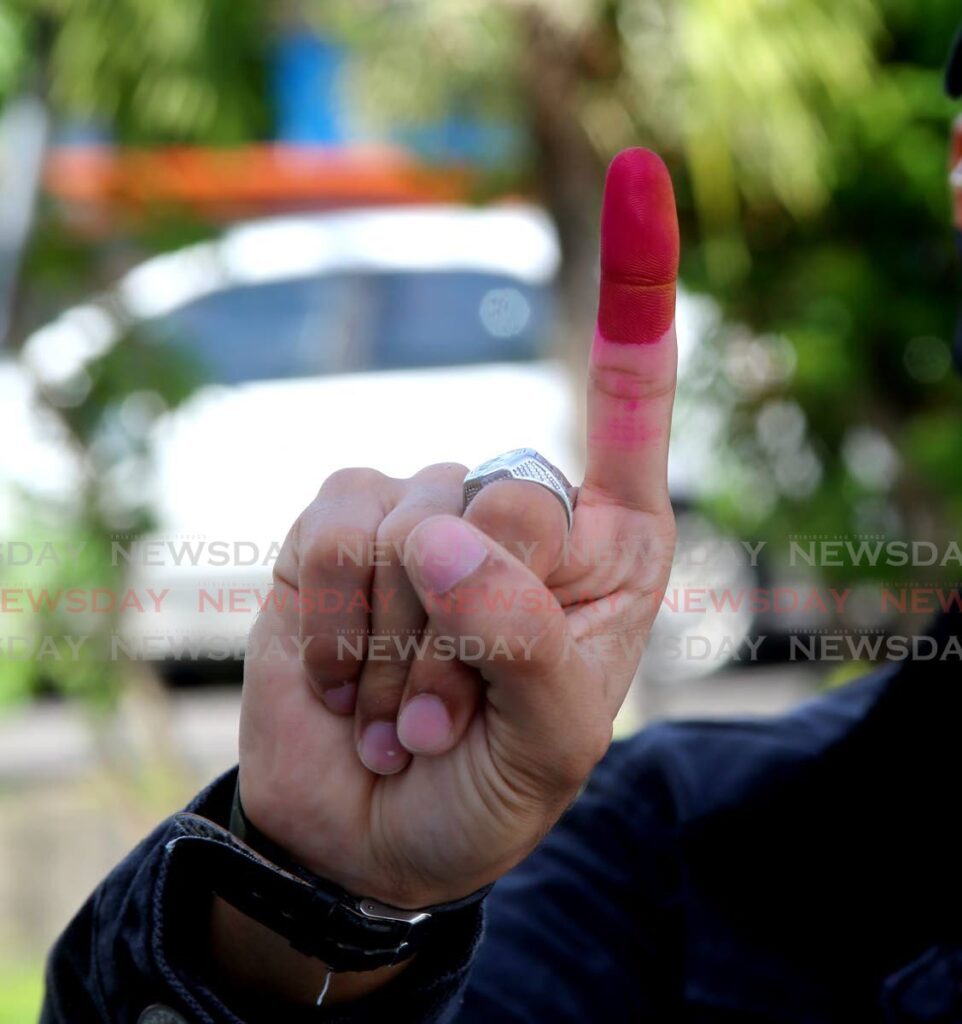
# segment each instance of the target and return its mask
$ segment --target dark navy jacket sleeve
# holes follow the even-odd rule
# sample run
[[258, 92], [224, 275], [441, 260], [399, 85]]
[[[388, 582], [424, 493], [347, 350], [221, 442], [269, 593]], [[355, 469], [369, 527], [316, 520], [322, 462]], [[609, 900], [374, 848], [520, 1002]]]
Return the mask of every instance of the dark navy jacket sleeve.
[[[343, 1024], [385, 1020], [447, 1024], [451, 1022], [586, 1020], [603, 1005], [640, 1019], [660, 1019], [658, 1008], [671, 990], [672, 904], [675, 886], [670, 849], [671, 809], [663, 783], [647, 767], [648, 734], [628, 743], [616, 745], [596, 771], [585, 792], [535, 853], [497, 885], [485, 904], [486, 932], [479, 944], [480, 914], [475, 928], [440, 950], [423, 954], [398, 981], [346, 1010], [330, 1011], [323, 1019]], [[246, 1022], [276, 1018], [276, 1007], [235, 1006], [213, 983], [197, 933], [204, 929], [207, 902], [171, 871], [165, 845], [176, 833], [176, 820], [170, 818], [142, 842], [100, 885], [58, 941], [49, 958], [43, 1024], [78, 1021], [134, 1021], [150, 1005], [170, 1007], [192, 1022]], [[189, 808], [214, 820], [225, 820], [234, 776], [232, 771], [195, 799]], [[297, 1015], [285, 1012], [285, 1021], [297, 1021]], [[313, 1011], [303, 1018], [318, 1021]]]
[[[50, 956], [44, 1024], [84, 1021], [133, 1022], [153, 1003], [180, 1014], [152, 1020], [245, 1024], [323, 1020], [340, 1024], [490, 1024], [653, 1022], [820, 1024], [920, 1022], [962, 1024], [962, 895], [956, 879], [962, 848], [957, 832], [958, 724], [962, 719], [962, 691], [955, 668], [943, 672], [927, 664], [886, 671], [774, 719], [660, 725], [612, 748], [577, 801], [530, 857], [496, 885], [475, 921], [441, 947], [423, 952], [401, 977], [366, 1000], [321, 1014], [259, 1007], [218, 990], [202, 944], [209, 901], [173, 869], [164, 845], [175, 835], [176, 818], [164, 823], [107, 877], [65, 932]], [[199, 797], [192, 810], [226, 823], [233, 784], [231, 772]]]
[[532, 855], [497, 884], [487, 903], [485, 936], [477, 952], [459, 1021], [475, 1024], [494, 1020], [511, 1024], [551, 1021], [560, 1024], [602, 1021], [666, 1022], [673, 1019], [679, 986], [680, 941], [679, 882], [672, 786], [662, 769], [663, 729], [655, 726], [629, 742], [615, 744], [576, 803]]

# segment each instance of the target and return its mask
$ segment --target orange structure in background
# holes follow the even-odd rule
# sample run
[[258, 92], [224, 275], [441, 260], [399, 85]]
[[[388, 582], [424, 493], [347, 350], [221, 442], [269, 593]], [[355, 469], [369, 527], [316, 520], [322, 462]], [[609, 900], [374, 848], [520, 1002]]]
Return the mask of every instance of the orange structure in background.
[[467, 169], [429, 167], [403, 151], [382, 146], [322, 147], [264, 144], [228, 149], [185, 147], [135, 149], [104, 146], [60, 146], [49, 151], [43, 178], [46, 190], [62, 205], [68, 222], [79, 230], [99, 233], [140, 218], [149, 207], [178, 208], [206, 220], [221, 221], [275, 213], [366, 205], [462, 202], [470, 195], [471, 174]]

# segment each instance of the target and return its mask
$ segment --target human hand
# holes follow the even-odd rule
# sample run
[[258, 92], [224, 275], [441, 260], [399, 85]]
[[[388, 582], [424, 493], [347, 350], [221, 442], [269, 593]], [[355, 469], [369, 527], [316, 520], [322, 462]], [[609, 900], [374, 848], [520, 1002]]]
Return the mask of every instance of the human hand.
[[[557, 819], [610, 743], [613, 719], [627, 692], [666, 585], [675, 536], [666, 480], [667, 449], [675, 376], [674, 298], [678, 256], [677, 225], [670, 179], [659, 158], [635, 149], [618, 156], [609, 171], [602, 222], [602, 275], [598, 326], [591, 353], [588, 392], [587, 470], [577, 496], [570, 536], [561, 504], [545, 488], [507, 480], [485, 487], [462, 515], [463, 466], [433, 466], [404, 481], [367, 470], [345, 470], [328, 479], [289, 533], [275, 569], [274, 594], [254, 625], [245, 671], [240, 748], [240, 794], [249, 819], [296, 860], [352, 892], [403, 907], [420, 907], [464, 896], [508, 871], [527, 854]], [[391, 637], [428, 639], [429, 657], [403, 657]], [[445, 660], [438, 639], [457, 647], [467, 637], [480, 656]], [[343, 610], [333, 615], [316, 606], [322, 593], [337, 593]]]

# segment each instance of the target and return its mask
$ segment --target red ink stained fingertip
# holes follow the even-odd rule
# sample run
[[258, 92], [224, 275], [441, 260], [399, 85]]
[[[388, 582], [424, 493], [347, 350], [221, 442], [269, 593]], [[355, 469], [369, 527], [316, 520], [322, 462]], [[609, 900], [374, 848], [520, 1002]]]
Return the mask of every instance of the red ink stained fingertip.
[[671, 327], [675, 310], [675, 295], [679, 256], [679, 235], [672, 183], [666, 167], [657, 155], [646, 149], [632, 149], [621, 152], [612, 162], [607, 173], [601, 223], [601, 281], [597, 331], [607, 341], [625, 344], [646, 344], [659, 341]]

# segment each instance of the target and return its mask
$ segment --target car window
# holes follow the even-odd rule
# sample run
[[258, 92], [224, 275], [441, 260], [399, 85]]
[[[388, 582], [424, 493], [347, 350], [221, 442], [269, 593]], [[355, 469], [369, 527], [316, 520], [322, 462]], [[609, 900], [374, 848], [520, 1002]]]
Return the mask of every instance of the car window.
[[156, 342], [184, 347], [209, 380], [226, 383], [349, 372], [531, 360], [545, 355], [553, 334], [554, 294], [551, 286], [527, 284], [506, 276], [471, 271], [343, 273], [231, 288], [201, 298], [143, 326], [148, 336]]

